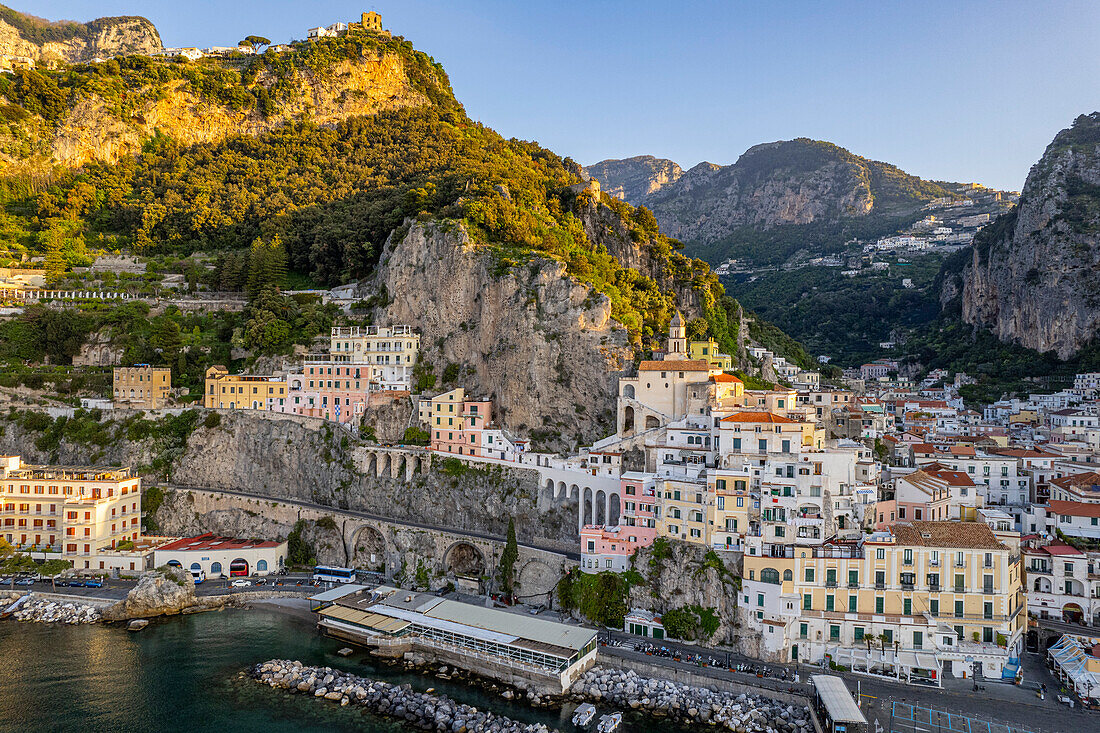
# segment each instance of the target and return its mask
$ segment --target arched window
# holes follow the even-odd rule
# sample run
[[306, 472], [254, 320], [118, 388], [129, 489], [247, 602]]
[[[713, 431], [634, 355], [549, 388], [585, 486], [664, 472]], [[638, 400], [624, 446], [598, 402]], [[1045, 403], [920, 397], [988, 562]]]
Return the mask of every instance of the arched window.
[[257, 561], [256, 566], [256, 570], [260, 572], [264, 572], [268, 570], [268, 563], [262, 559]]
[[786, 569], [783, 574], [783, 581], [793, 581], [793, 576], [792, 572], [790, 569]]
[[222, 571], [222, 566], [220, 562], [213, 562], [211, 565], [211, 574], [220, 574]]
[[180, 562], [176, 560], [171, 560], [169, 561], [168, 561], [167, 565], [172, 566], [179, 568], [183, 567], [182, 566]]
[[190, 569], [193, 571], [200, 571], [201, 567], [199, 563], [196, 562], [191, 564]]
[[624, 388], [624, 397], [632, 399], [635, 398], [636, 391], [633, 385], [628, 384]]
[[765, 568], [761, 570], [760, 579], [761, 582], [772, 584], [780, 584], [780, 576], [778, 571], [773, 568]]

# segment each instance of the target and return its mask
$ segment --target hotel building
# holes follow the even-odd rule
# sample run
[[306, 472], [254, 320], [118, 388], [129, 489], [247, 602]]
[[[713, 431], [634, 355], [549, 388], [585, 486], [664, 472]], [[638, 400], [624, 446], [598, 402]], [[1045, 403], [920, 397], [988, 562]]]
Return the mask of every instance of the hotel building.
[[762, 636], [761, 655], [778, 661], [821, 662], [824, 658], [846, 667], [938, 681], [944, 673], [967, 678], [979, 670], [985, 677], [1015, 676], [1028, 611], [1022, 584], [1017, 534], [996, 534], [983, 522], [911, 522], [894, 524], [891, 533], [877, 533], [853, 542], [827, 542], [820, 546], [753, 546], [745, 556], [742, 619]]
[[171, 390], [171, 369], [166, 367], [153, 367], [147, 364], [140, 364], [128, 367], [115, 367], [113, 371], [113, 400], [116, 407], [147, 410], [157, 409], [166, 406]]
[[86, 466], [45, 466], [24, 464], [19, 456], [2, 456], [0, 461], [0, 535], [20, 551], [57, 552], [62, 559], [72, 560], [76, 569], [100, 569], [105, 567], [97, 556], [115, 550], [121, 542], [139, 540], [141, 524], [141, 502], [140, 479], [127, 468]]

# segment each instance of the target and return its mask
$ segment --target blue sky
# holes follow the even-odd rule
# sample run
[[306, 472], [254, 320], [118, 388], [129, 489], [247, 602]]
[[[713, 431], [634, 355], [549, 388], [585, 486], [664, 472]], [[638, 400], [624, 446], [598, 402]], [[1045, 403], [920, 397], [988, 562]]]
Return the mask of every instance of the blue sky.
[[752, 144], [801, 136], [827, 140], [927, 178], [976, 182], [1016, 190], [1051, 138], [1079, 114], [1100, 110], [1100, 2], [1079, 1], [913, 2], [803, 2], [552, 0], [296, 0], [5, 0], [17, 9], [52, 19], [86, 20], [103, 15], [141, 14], [155, 22], [166, 45], [228, 45], [251, 33], [282, 41], [304, 37], [306, 28], [351, 19], [367, 9], [382, 12], [384, 24], [445, 64], [457, 95], [470, 114], [505, 135], [531, 139], [586, 164], [605, 158], [647, 154], [671, 158], [686, 168], [704, 160], [728, 165]]

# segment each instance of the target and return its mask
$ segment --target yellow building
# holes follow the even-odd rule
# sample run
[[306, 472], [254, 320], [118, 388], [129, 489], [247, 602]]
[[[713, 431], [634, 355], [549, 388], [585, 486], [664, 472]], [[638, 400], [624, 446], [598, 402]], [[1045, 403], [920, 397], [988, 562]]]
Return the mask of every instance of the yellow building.
[[215, 409], [229, 409], [280, 410], [285, 404], [287, 393], [287, 381], [283, 378], [273, 376], [253, 375], [230, 375], [225, 366], [215, 365], [207, 369], [205, 379], [204, 407]]
[[751, 511], [753, 501], [750, 491], [752, 481], [750, 471], [743, 469], [715, 469], [707, 472], [709, 497], [708, 504], [707, 544], [718, 549], [742, 550], [744, 538], [750, 531]]
[[420, 341], [420, 335], [407, 325], [388, 326], [366, 326], [335, 327], [331, 330], [329, 356], [334, 363], [360, 364], [369, 365], [372, 390], [401, 390], [410, 391], [412, 386], [412, 372], [418, 357]]
[[128, 367], [115, 367], [113, 371], [113, 400], [116, 406], [137, 409], [157, 409], [166, 406], [171, 390], [171, 369], [166, 367], [153, 367], [147, 364], [140, 364]]
[[936, 680], [947, 670], [957, 677], [972, 676], [977, 666], [986, 677], [1000, 678], [1010, 659], [1020, 655], [1027, 616], [1018, 555], [1011, 537], [1002, 542], [984, 522], [907, 522], [893, 526], [893, 533], [876, 533], [861, 541], [808, 546], [750, 547], [744, 558], [742, 620], [762, 634], [762, 655], [776, 660], [818, 663], [825, 657], [842, 666]]
[[732, 358], [729, 354], [720, 353], [718, 343], [712, 339], [708, 339], [701, 341], [692, 341], [689, 345], [689, 358], [693, 360], [702, 360], [707, 362], [711, 367], [725, 371], [733, 368]]
[[59, 558], [73, 561], [77, 569], [103, 569], [105, 561], [96, 558], [112, 552], [121, 542], [139, 540], [141, 523], [141, 502], [140, 479], [127, 468], [99, 467], [44, 466], [23, 464], [19, 456], [1, 456], [0, 461], [0, 535], [19, 550], [56, 552]]
[[708, 543], [707, 524], [707, 485], [700, 483], [662, 478], [658, 478], [656, 482], [657, 535], [696, 544], [704, 544]]

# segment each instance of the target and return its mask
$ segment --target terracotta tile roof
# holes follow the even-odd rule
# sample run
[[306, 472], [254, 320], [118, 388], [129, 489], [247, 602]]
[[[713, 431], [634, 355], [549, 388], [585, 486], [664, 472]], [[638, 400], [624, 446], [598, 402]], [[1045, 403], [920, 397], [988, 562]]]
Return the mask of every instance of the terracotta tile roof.
[[656, 361], [648, 360], [642, 361], [639, 365], [639, 371], [708, 371], [710, 367], [709, 363], [704, 360], [678, 360]]
[[967, 473], [946, 469], [931, 469], [931, 467], [925, 467], [925, 470], [928, 474], [941, 479], [953, 486], [970, 487], [977, 486]]
[[753, 412], [747, 411], [732, 414], [722, 419], [721, 422], [739, 422], [758, 423], [781, 424], [793, 424], [797, 422], [785, 417], [768, 412]]
[[989, 526], [981, 522], [935, 521], [937, 522], [912, 522], [895, 524], [893, 530], [898, 546], [918, 546], [942, 548], [981, 549], [1001, 550], [1007, 548], [998, 541]]
[[1051, 500], [1049, 503], [1050, 511], [1056, 514], [1060, 515], [1082, 517], [1100, 517], [1100, 504], [1081, 502]]
[[711, 375], [711, 381], [726, 383], [743, 383], [737, 376], [722, 373], [724, 374]]
[[1060, 478], [1052, 479], [1051, 482], [1062, 488], [1087, 489], [1100, 485], [1100, 473], [1094, 472], [1086, 472], [1088, 473], [1073, 474]]
[[1059, 457], [1054, 454], [1045, 452], [1040, 450], [1025, 449], [1019, 448], [991, 448], [989, 452], [1001, 455], [1019, 458], [1054, 458]]
[[1084, 555], [1085, 553], [1070, 545], [1060, 542], [1054, 542], [1047, 545], [1039, 547], [1028, 552], [1037, 552], [1057, 556], [1063, 556]]
[[183, 538], [159, 547], [158, 550], [169, 551], [207, 551], [224, 550], [229, 551], [278, 547], [281, 543], [273, 541], [247, 540], [215, 535], [211, 532], [194, 537]]

